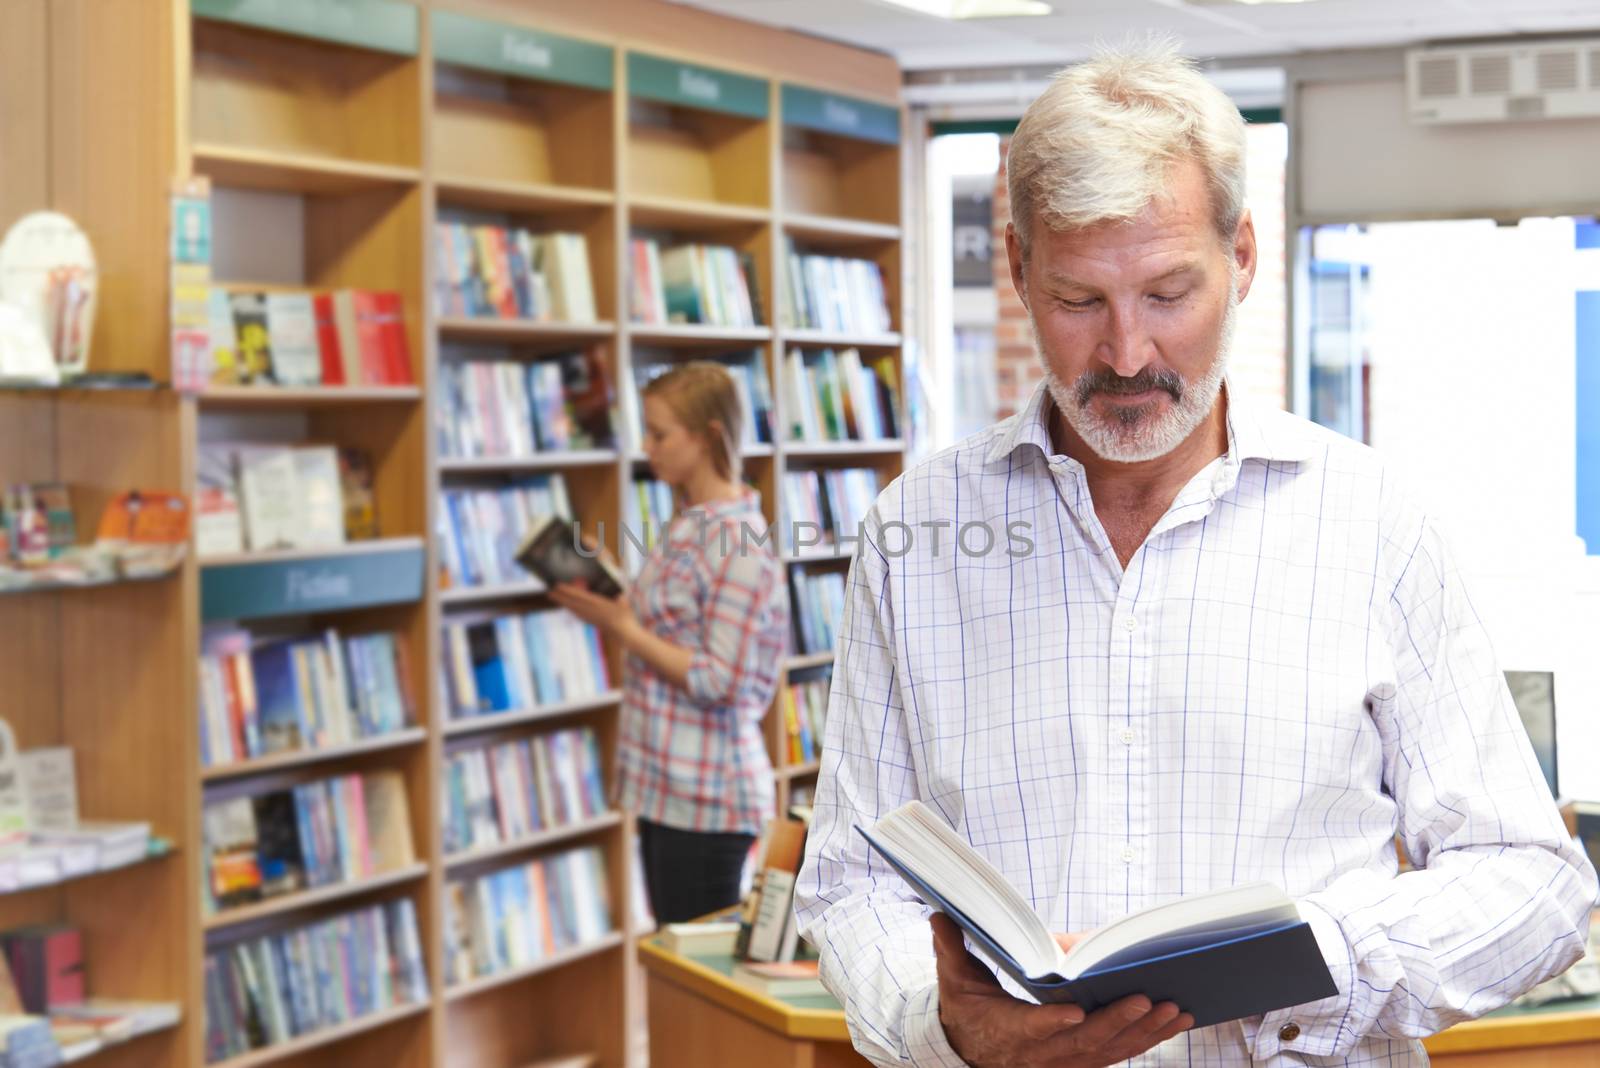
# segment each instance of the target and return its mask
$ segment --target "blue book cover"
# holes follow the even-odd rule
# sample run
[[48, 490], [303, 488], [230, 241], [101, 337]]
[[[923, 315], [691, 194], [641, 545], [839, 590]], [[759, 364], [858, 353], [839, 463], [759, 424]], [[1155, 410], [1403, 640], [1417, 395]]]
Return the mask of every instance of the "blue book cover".
[[468, 629], [469, 649], [481, 711], [510, 711], [512, 707], [510, 684], [505, 661], [499, 648], [497, 634], [492, 621], [471, 624]]
[[1195, 1027], [1205, 1027], [1329, 997], [1338, 993], [1308, 924], [1303, 921], [1255, 930], [1220, 932], [1215, 940], [1172, 950], [1170, 939], [1156, 939], [1150, 956], [1140, 956], [1137, 945], [1071, 979], [1056, 975], [1032, 975], [978, 923], [962, 912], [879, 839], [857, 825], [856, 831], [929, 905], [949, 916], [965, 933], [976, 948], [1041, 1003], [1072, 1002], [1088, 1012], [1130, 995], [1144, 994], [1155, 1003], [1170, 1001], [1194, 1017]]
[[534, 679], [538, 702], [542, 704], [551, 704], [559, 702], [563, 696], [553, 668], [550, 652], [552, 647], [550, 627], [559, 623], [549, 612], [535, 612], [525, 616], [523, 629], [528, 659]]
[[301, 705], [301, 693], [293, 658], [293, 644], [289, 642], [274, 642], [256, 646], [250, 653], [257, 698], [257, 717], [259, 722], [263, 754], [269, 754], [301, 748], [308, 740], [301, 737], [301, 726], [306, 717]]

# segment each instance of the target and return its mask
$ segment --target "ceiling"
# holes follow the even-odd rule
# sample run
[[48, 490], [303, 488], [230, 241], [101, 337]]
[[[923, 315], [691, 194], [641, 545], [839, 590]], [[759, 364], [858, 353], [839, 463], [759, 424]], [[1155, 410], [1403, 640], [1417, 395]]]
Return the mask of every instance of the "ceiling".
[[874, 0], [673, 0], [697, 8], [820, 36], [892, 54], [906, 70], [1053, 64], [1085, 58], [1099, 41], [1116, 41], [1155, 30], [1175, 36], [1185, 53], [1202, 59], [1414, 44], [1432, 40], [1536, 34], [1600, 33], [1600, 0], [1325, 0], [1288, 4], [1249, 4], [1215, 0], [1050, 0], [1056, 13], [1045, 17], [948, 21]]

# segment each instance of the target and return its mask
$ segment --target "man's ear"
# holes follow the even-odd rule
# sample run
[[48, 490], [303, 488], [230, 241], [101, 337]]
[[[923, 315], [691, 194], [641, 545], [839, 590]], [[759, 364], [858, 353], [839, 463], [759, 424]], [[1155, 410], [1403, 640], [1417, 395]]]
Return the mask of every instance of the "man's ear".
[[1005, 231], [1005, 243], [1012, 283], [1017, 296], [1024, 306], [1028, 307], [1023, 250], [1014, 223], [1008, 222]]
[[1251, 214], [1247, 208], [1241, 216], [1231, 251], [1237, 270], [1238, 299], [1242, 300], [1250, 290], [1259, 262], [1257, 242]]

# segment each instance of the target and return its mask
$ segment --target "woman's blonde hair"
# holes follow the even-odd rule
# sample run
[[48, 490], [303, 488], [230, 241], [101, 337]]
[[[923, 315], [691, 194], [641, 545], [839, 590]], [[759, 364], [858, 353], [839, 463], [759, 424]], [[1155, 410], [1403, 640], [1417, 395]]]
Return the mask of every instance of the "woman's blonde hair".
[[1136, 218], [1166, 188], [1170, 166], [1183, 159], [1194, 159], [1207, 177], [1216, 231], [1230, 245], [1245, 208], [1245, 123], [1235, 103], [1201, 74], [1194, 63], [1180, 56], [1173, 41], [1158, 39], [1118, 50], [1102, 49], [1090, 60], [1062, 71], [1027, 109], [1012, 138], [1006, 162], [1011, 218], [1025, 258], [1035, 220], [1056, 231]]
[[732, 376], [724, 366], [713, 361], [697, 360], [680, 365], [651, 380], [642, 390], [643, 397], [653, 397], [665, 403], [687, 432], [705, 439], [717, 474], [725, 479], [733, 480], [740, 471], [739, 446], [743, 429], [743, 416], [737, 387]]

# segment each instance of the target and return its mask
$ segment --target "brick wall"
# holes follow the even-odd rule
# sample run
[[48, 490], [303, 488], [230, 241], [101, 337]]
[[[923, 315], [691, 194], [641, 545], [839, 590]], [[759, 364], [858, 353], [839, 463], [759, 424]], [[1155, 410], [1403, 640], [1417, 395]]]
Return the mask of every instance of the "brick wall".
[[[1250, 295], [1240, 306], [1230, 375], [1240, 391], [1281, 408], [1287, 405], [1287, 364], [1285, 346], [1286, 296], [1284, 260], [1284, 168], [1287, 129], [1279, 124], [1250, 127], [1248, 135], [1248, 202], [1255, 222], [1260, 262]], [[996, 329], [997, 420], [1015, 413], [1026, 401], [1041, 375], [1027, 315], [1013, 288], [1004, 251], [1004, 232], [1011, 215], [1006, 185], [1005, 160], [1009, 142], [1003, 140], [994, 196], [994, 280], [998, 297], [998, 318]]]

